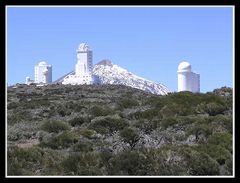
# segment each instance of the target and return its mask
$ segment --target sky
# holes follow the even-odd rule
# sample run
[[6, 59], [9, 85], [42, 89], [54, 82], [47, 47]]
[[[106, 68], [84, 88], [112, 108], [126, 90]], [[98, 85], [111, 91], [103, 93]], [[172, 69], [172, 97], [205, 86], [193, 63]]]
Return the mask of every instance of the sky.
[[17, 6], [13, 7], [9, 6], [7, 9], [7, 19], [6, 23], [7, 33], [6, 37], [7, 57], [7, 84], [12, 85], [18, 83], [24, 83], [27, 76], [34, 80], [34, 66], [41, 61], [45, 61], [53, 67], [53, 81], [74, 69], [77, 62], [76, 51], [80, 43], [86, 42], [93, 52], [93, 65], [104, 59], [108, 59], [120, 66], [137, 75], [156, 82], [161, 83], [168, 87], [172, 92], [177, 91], [177, 69], [180, 62], [185, 61], [189, 62], [192, 66], [192, 70], [200, 74], [200, 90], [204, 93], [224, 86], [233, 87], [233, 7], [166, 7], [162, 6], [154, 7], [47, 7], [23, 7]]

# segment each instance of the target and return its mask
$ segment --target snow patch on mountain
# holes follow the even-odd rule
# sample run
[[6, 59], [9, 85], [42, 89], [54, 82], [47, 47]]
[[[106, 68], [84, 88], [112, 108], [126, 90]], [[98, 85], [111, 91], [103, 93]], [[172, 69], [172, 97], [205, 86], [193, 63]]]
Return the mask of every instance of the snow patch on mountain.
[[143, 90], [144, 91], [159, 95], [165, 95], [171, 91], [168, 88], [162, 84], [158, 83], [148, 80], [136, 75], [117, 65], [108, 60], [103, 60], [94, 66], [93, 70], [93, 74], [97, 83], [102, 84], [109, 84], [120, 85], [124, 85]]
[[[171, 92], [165, 85], [151, 81], [136, 75], [117, 65], [112, 63], [110, 60], [103, 60], [93, 66], [93, 73], [94, 83], [99, 84], [104, 84], [123, 85], [128, 86], [148, 92], [159, 95], [165, 95]], [[53, 82], [53, 84], [60, 83], [62, 83], [65, 77], [69, 75], [74, 75], [76, 71], [71, 71]]]

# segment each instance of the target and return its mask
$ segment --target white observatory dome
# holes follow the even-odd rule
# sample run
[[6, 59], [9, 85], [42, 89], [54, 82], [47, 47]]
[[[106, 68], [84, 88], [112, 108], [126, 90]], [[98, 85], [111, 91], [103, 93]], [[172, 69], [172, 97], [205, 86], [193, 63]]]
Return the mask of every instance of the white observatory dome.
[[39, 66], [43, 66], [47, 65], [47, 63], [43, 61], [38, 64]]
[[183, 61], [185, 62], [181, 62], [178, 67], [178, 71], [189, 71], [190, 73], [191, 69], [191, 64], [187, 62]]
[[82, 43], [80, 44], [78, 49], [80, 50], [78, 51], [86, 51], [90, 50], [89, 46], [85, 43]]

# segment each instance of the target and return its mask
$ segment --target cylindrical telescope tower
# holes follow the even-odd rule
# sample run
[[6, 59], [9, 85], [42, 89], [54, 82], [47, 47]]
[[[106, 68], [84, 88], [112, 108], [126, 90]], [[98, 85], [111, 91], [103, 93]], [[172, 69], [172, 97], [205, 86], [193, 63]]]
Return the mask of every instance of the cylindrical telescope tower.
[[191, 91], [191, 65], [187, 62], [181, 62], [178, 67], [178, 92], [183, 91]]

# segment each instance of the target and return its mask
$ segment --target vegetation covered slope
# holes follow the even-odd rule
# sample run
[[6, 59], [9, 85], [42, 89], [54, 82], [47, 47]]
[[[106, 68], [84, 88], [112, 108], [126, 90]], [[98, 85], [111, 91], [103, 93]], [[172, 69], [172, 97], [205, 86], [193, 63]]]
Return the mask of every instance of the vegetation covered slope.
[[21, 85], [16, 88], [8, 87], [7, 106], [7, 175], [158, 175], [232, 175], [232, 89], [224, 87], [205, 94], [195, 94], [188, 92], [173, 93], [166, 96], [158, 96], [128, 87], [107, 85], [101, 86], [76, 86], [50, 85], [41, 87]]

